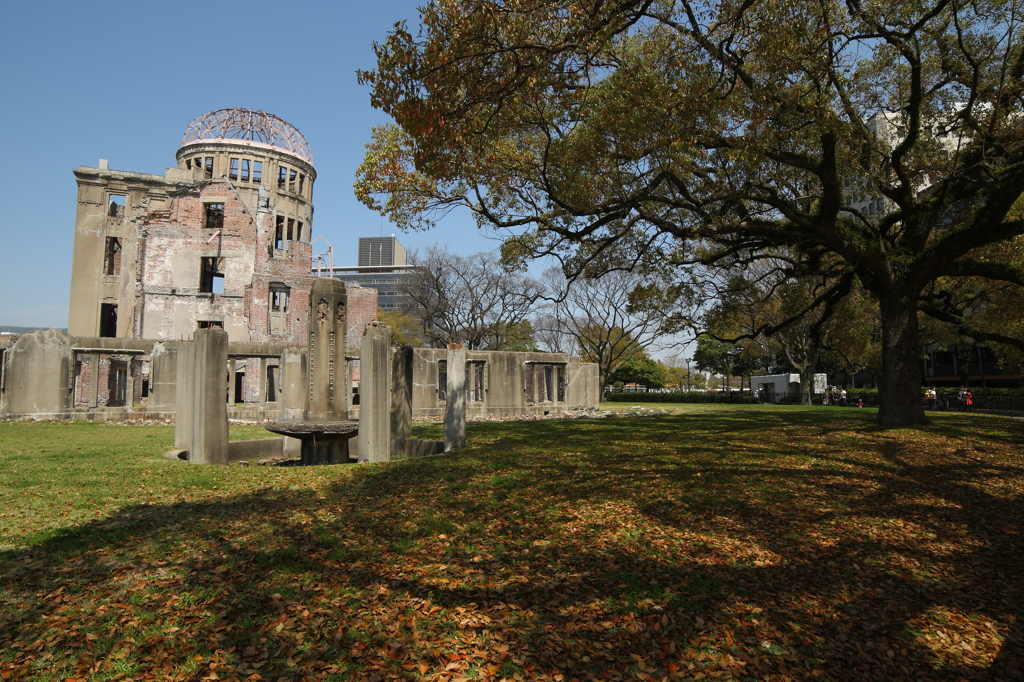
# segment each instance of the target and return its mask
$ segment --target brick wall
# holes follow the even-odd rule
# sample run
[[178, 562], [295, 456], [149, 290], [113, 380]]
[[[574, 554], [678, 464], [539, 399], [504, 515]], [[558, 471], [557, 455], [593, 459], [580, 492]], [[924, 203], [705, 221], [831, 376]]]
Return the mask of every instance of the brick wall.
[[[146, 214], [139, 222], [146, 236], [139, 255], [138, 277], [141, 283], [138, 300], [144, 300], [144, 330], [136, 323], [133, 336], [164, 339], [190, 338], [198, 319], [221, 316], [232, 341], [270, 342], [299, 346], [306, 344], [306, 309], [312, 277], [310, 273], [311, 246], [308, 242], [292, 241], [285, 257], [276, 257], [273, 249], [275, 213], [272, 193], [269, 202], [261, 204], [254, 190], [243, 190], [251, 194], [245, 202], [228, 180], [209, 181], [176, 196], [169, 210], [155, 210]], [[215, 295], [200, 291], [199, 263], [212, 252], [223, 252], [224, 293]], [[277, 283], [290, 291], [285, 334], [270, 334], [270, 286]], [[219, 230], [206, 227], [206, 205], [214, 198], [224, 205], [223, 227]], [[189, 275], [183, 275], [182, 263], [189, 264]]]
[[346, 346], [358, 346], [361, 342], [361, 338], [367, 325], [377, 319], [378, 305], [377, 300], [378, 293], [376, 289], [369, 287], [364, 287], [351, 283], [346, 283], [346, 289], [348, 312], [346, 340]]

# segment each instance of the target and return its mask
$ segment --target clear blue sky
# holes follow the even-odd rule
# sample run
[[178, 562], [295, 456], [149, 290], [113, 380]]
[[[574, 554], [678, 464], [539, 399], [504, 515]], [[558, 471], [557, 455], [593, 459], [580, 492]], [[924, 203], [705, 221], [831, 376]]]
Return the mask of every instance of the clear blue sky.
[[405, 248], [416, 249], [436, 240], [463, 254], [496, 249], [497, 243], [485, 238], [466, 215], [449, 216], [439, 228], [423, 234], [403, 234], [355, 201], [351, 188], [371, 127], [387, 119], [370, 106], [366, 89], [356, 83], [355, 69], [373, 67], [372, 41], [381, 41], [395, 22], [404, 19], [416, 27], [418, 0], [291, 2], [64, 2], [0, 2], [0, 121], [3, 132], [0, 177], [5, 193], [0, 225], [0, 325], [66, 327], [76, 199], [74, 168], [108, 158], [112, 169], [160, 174], [175, 163], [174, 154], [190, 121], [209, 111], [230, 107], [259, 108], [284, 118], [302, 132], [312, 147], [318, 176], [314, 191], [314, 236], [322, 235], [335, 246], [335, 265], [355, 264], [357, 237], [395, 233]]

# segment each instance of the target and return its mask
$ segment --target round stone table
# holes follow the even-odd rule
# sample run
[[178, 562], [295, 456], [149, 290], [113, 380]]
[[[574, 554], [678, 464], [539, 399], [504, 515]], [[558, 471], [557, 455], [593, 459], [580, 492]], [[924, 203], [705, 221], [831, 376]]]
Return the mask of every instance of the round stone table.
[[268, 422], [264, 427], [268, 431], [301, 440], [301, 465], [315, 465], [348, 463], [348, 440], [358, 435], [358, 421], [311, 422], [299, 420], [279, 420]]

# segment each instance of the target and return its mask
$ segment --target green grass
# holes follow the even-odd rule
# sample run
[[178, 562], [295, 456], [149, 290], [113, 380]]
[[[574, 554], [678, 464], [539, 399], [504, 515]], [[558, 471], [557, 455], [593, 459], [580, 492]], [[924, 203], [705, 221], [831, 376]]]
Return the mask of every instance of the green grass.
[[[173, 445], [173, 428], [98, 424], [0, 423], [0, 678], [105, 680], [148, 675], [165, 679], [254, 679], [481, 679], [762, 679], [846, 676], [852, 679], [1009, 679], [1023, 638], [1020, 587], [1024, 582], [1024, 422], [988, 417], [940, 414], [929, 428], [879, 430], [872, 410], [674, 404], [671, 416], [469, 424], [469, 446], [457, 455], [382, 465], [321, 467], [202, 467], [161, 457]], [[437, 425], [416, 425], [416, 437], [436, 437]], [[233, 428], [232, 437], [253, 437], [259, 427]]]

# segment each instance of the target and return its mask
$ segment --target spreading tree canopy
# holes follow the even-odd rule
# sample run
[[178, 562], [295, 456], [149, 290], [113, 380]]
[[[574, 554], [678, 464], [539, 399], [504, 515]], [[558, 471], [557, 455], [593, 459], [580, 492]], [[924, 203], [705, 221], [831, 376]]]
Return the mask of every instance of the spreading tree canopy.
[[763, 258], [789, 258], [793, 277], [825, 271], [833, 284], [807, 304], [817, 310], [848, 294], [854, 277], [879, 302], [883, 351], [879, 420], [883, 424], [926, 423], [919, 395], [919, 311], [954, 321], [972, 311], [950, 305], [941, 281], [981, 278], [1016, 287], [1024, 285], [1022, 270], [988, 254], [1024, 233], [1024, 222], [1009, 211], [1024, 189], [1024, 58], [1020, 40], [1021, 0], [862, 0], [802, 2], [787, 0], [436, 0], [424, 8], [416, 32], [400, 23], [376, 49], [377, 67], [359, 76], [371, 89], [372, 102], [393, 117], [396, 125], [375, 129], [355, 187], [360, 198], [405, 228], [423, 227], [454, 206], [467, 206], [484, 223], [510, 229], [521, 252], [554, 252], [585, 260], [613, 248], [673, 265], [751, 262]]

